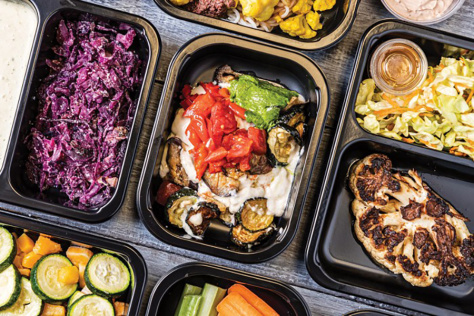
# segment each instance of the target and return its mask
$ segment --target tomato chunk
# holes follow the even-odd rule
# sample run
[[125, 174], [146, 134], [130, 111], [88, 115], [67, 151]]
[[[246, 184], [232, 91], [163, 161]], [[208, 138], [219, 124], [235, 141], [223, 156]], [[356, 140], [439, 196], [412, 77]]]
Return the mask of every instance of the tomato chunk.
[[248, 131], [248, 135], [249, 139], [253, 141], [252, 148], [253, 152], [258, 155], [263, 155], [265, 154], [267, 150], [266, 135], [266, 131], [264, 130], [253, 127], [249, 127]]
[[169, 197], [170, 196], [181, 189], [181, 186], [175, 184], [169, 181], [164, 180], [161, 184], [157, 192], [156, 198], [156, 202], [161, 205], [166, 205], [166, 203]]

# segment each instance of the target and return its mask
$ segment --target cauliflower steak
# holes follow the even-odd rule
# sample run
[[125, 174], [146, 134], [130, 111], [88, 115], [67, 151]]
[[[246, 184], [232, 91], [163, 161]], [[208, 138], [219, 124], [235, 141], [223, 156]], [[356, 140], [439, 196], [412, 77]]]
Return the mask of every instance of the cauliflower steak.
[[467, 219], [427, 186], [416, 171], [412, 170], [405, 174], [398, 172], [392, 172], [392, 162], [386, 155], [372, 154], [357, 162], [350, 171], [349, 185], [355, 197], [351, 207], [356, 219], [354, 226], [356, 235], [374, 260], [396, 274], [401, 274], [405, 280], [415, 286], [426, 287], [434, 283], [443, 286], [452, 286], [462, 284], [474, 271], [474, 236], [469, 231], [465, 223]]

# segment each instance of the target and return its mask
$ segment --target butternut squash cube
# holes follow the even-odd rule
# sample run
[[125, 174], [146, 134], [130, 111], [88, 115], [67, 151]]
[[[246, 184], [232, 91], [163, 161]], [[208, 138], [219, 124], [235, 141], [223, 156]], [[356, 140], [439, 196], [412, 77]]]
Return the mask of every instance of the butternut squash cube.
[[17, 240], [17, 245], [20, 250], [25, 253], [30, 253], [35, 245], [34, 241], [26, 234], [24, 232]]
[[69, 284], [74, 284], [79, 282], [79, 271], [77, 267], [75, 266], [68, 266], [60, 269], [58, 273], [58, 281], [64, 284], [71, 285]]
[[41, 316], [65, 316], [66, 314], [66, 310], [64, 306], [60, 305], [54, 305], [46, 303], [45, 302], [44, 307]]
[[113, 302], [115, 313], [116, 316], [126, 316], [128, 313], [129, 304], [123, 303], [125, 302], [114, 301], [116, 302]]
[[26, 254], [24, 253], [20, 253], [16, 255], [13, 261], [13, 263], [17, 269], [21, 269], [23, 268], [22, 264], [23, 258], [24, 258]]
[[92, 251], [86, 248], [75, 246], [70, 246], [67, 251], [66, 255], [71, 262], [76, 266], [82, 265], [86, 266], [90, 259], [93, 255]]
[[36, 243], [33, 249], [33, 252], [39, 255], [45, 256], [45, 255], [57, 253], [62, 251], [61, 246], [61, 245], [44, 236], [40, 236], [36, 242]]
[[22, 261], [22, 266], [25, 268], [31, 269], [38, 260], [42, 258], [42, 255], [39, 255], [33, 252], [30, 252], [25, 255]]
[[22, 276], [26, 277], [30, 277], [31, 270], [30, 269], [22, 268], [20, 269], [18, 269], [18, 270]]

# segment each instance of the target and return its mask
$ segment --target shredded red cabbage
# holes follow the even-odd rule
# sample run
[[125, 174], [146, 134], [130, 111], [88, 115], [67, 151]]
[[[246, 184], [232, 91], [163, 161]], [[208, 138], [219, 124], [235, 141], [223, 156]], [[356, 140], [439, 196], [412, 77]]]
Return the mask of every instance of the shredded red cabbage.
[[141, 86], [140, 70], [142, 63], [136, 53], [130, 49], [136, 35], [135, 30], [129, 25], [121, 23], [117, 26], [100, 21], [95, 21], [89, 16], [82, 16], [78, 21], [61, 20], [58, 26], [55, 46], [51, 47], [55, 57], [45, 60], [51, 72], [43, 81], [37, 92], [38, 102], [38, 114], [26, 141], [29, 152], [27, 164], [27, 173], [30, 180], [37, 185], [42, 192], [53, 187], [66, 194], [70, 200], [66, 205], [83, 209], [98, 207], [108, 202], [116, 187], [126, 149], [128, 135], [133, 122], [137, 101], [132, 99]]

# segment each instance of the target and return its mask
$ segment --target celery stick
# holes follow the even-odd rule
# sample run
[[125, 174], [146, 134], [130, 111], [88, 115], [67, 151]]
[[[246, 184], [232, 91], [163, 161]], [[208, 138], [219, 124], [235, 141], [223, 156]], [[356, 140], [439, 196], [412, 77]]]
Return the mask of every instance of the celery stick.
[[178, 316], [179, 314], [179, 312], [183, 303], [184, 296], [187, 295], [197, 295], [201, 294], [203, 288], [189, 284], [185, 284], [184, 288], [182, 293], [174, 316]]
[[185, 295], [183, 298], [182, 305], [179, 311], [178, 316], [196, 316], [199, 310], [200, 304], [202, 300], [202, 296], [200, 295]]
[[226, 293], [226, 290], [210, 284], [206, 283], [203, 289], [202, 294], [202, 300], [198, 315], [199, 316], [216, 316], [217, 312], [216, 308], [219, 303], [224, 297]]

